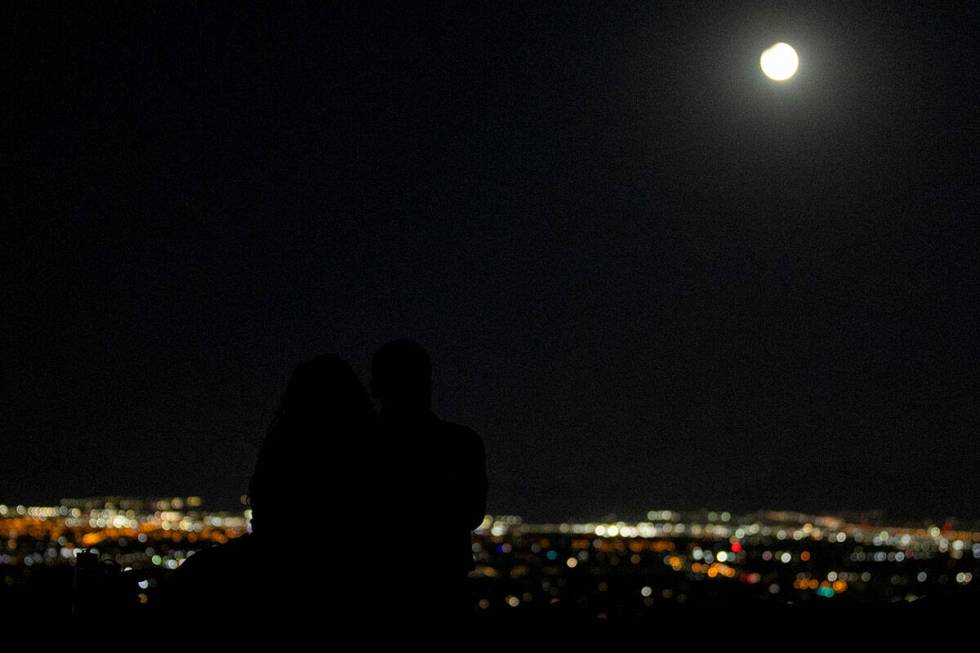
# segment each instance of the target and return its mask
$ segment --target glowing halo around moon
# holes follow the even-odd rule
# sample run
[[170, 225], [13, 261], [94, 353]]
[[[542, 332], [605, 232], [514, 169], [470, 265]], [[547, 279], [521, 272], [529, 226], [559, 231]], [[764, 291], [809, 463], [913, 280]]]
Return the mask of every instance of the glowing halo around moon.
[[785, 81], [791, 78], [796, 73], [799, 66], [799, 58], [795, 50], [790, 45], [781, 42], [773, 45], [764, 51], [760, 58], [760, 65], [765, 75], [775, 81]]

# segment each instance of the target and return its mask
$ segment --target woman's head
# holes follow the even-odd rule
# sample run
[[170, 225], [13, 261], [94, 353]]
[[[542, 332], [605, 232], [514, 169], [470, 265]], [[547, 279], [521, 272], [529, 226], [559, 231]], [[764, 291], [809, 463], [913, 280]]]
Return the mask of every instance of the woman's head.
[[322, 432], [336, 426], [338, 421], [361, 419], [373, 410], [367, 393], [349, 365], [334, 354], [325, 354], [298, 365], [291, 375], [275, 418], [292, 431]]
[[370, 398], [349, 365], [336, 355], [326, 354], [301, 364], [293, 371], [278, 409], [261, 448], [249, 489], [253, 515], [253, 528], [263, 529], [273, 522], [286, 521], [296, 516], [289, 514], [294, 507], [323, 492], [324, 475], [331, 461], [324, 455], [341, 454], [363, 440], [363, 436], [371, 428], [374, 414]]

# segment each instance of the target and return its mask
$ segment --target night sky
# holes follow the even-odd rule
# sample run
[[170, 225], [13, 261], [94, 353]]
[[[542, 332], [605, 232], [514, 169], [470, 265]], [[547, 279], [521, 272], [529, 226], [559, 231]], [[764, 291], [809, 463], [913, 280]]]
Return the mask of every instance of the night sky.
[[[337, 352], [367, 381], [372, 351], [392, 337], [416, 338], [434, 355], [436, 411], [477, 430], [487, 443], [491, 510], [539, 519], [639, 514], [651, 508], [883, 509], [900, 514], [976, 516], [980, 500], [980, 302], [978, 5], [974, 3], [567, 2], [399, 8], [293, 5], [275, 11], [167, 2], [4, 10], [2, 162], [7, 186], [0, 236], [2, 270], [0, 502], [48, 502], [64, 496], [201, 494], [211, 506], [234, 506], [246, 485], [260, 441], [292, 366], [323, 351]], [[784, 85], [768, 81], [757, 66], [763, 48], [786, 40], [801, 54], [800, 72]], [[370, 470], [370, 461], [350, 460], [342, 468]], [[325, 442], [325, 469], [337, 468]]]

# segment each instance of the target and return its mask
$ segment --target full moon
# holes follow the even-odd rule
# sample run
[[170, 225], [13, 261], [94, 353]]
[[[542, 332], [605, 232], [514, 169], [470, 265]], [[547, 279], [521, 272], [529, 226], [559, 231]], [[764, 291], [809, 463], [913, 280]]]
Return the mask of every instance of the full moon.
[[760, 65], [765, 75], [774, 81], [785, 81], [792, 77], [797, 71], [799, 64], [799, 59], [797, 53], [790, 45], [781, 42], [775, 44], [763, 52], [760, 58]]

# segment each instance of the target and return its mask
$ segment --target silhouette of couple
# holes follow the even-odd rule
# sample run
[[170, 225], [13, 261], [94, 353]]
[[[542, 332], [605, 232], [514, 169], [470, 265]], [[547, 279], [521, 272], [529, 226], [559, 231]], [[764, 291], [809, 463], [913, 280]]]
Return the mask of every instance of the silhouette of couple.
[[472, 567], [471, 533], [484, 519], [487, 485], [484, 446], [473, 430], [438, 419], [431, 410], [431, 363], [427, 351], [415, 342], [400, 340], [386, 344], [373, 356], [371, 389], [380, 406], [380, 414], [349, 365], [335, 355], [322, 355], [295, 368], [261, 448], [249, 487], [253, 533], [189, 557], [160, 590], [160, 608], [173, 614], [211, 616], [217, 613], [260, 619], [284, 616], [324, 617], [342, 615], [440, 622], [470, 614], [465, 578]]

